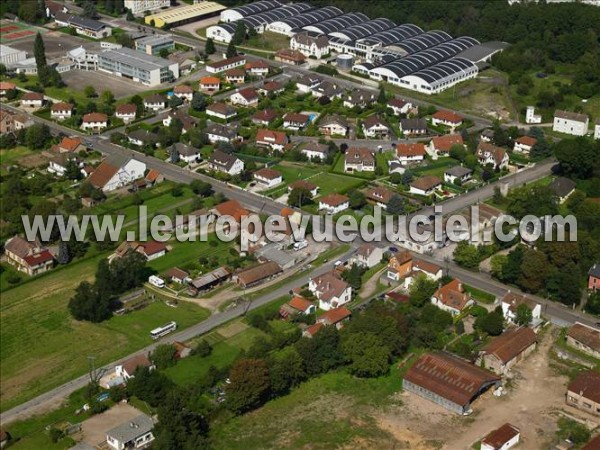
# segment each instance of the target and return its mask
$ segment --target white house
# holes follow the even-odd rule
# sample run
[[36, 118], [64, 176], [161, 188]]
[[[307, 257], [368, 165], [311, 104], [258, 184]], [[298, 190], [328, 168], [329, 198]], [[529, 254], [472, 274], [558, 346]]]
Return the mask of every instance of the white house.
[[140, 354], [126, 360], [120, 364], [115, 366], [115, 376], [122, 379], [126, 381], [134, 376], [136, 369], [146, 367], [152, 370], [156, 369], [154, 365], [145, 354]]
[[435, 191], [441, 188], [442, 182], [439, 178], [429, 175], [421, 177], [410, 183], [410, 188], [409, 192], [414, 194], [428, 196], [433, 195]]
[[600, 139], [600, 117], [596, 119], [594, 130], [594, 139], [596, 140]]
[[431, 298], [431, 303], [443, 310], [449, 312], [454, 316], [458, 315], [467, 307], [474, 303], [469, 294], [465, 292], [464, 286], [459, 279], [455, 279], [438, 289]]
[[288, 193], [296, 189], [303, 189], [309, 192], [313, 198], [318, 195], [319, 187], [315, 184], [309, 181], [305, 180], [298, 180], [288, 185]]
[[133, 158], [119, 155], [112, 155], [104, 160], [93, 172], [89, 177], [89, 181], [93, 186], [106, 192], [112, 191], [125, 186], [138, 179], [143, 178], [146, 170], [146, 164]]
[[309, 160], [318, 159], [324, 161], [328, 156], [330, 151], [328, 145], [315, 142], [306, 142], [300, 146], [300, 152], [308, 157]]
[[444, 181], [447, 183], [455, 183], [456, 180], [460, 180], [461, 183], [463, 183], [471, 178], [473, 172], [472, 170], [462, 166], [454, 166], [444, 172]]
[[283, 181], [283, 177], [281, 173], [275, 170], [268, 168], [262, 168], [253, 173], [253, 177], [256, 181], [265, 187], [270, 188], [282, 183]]
[[200, 150], [196, 148], [178, 142], [174, 143], [170, 149], [170, 153], [177, 152], [179, 155], [179, 159], [189, 164], [190, 163], [198, 161], [200, 158]]
[[517, 445], [520, 441], [520, 430], [510, 423], [506, 423], [497, 429], [492, 431], [482, 439], [481, 443], [480, 450], [507, 450]]
[[345, 210], [349, 208], [349, 198], [344, 195], [338, 194], [334, 192], [319, 199], [319, 211], [325, 210], [329, 214], [336, 214]]
[[246, 56], [239, 55], [231, 58], [225, 59], [214, 63], [206, 64], [206, 71], [209, 73], [218, 73], [226, 71], [238, 67], [246, 65]]
[[263, 61], [258, 60], [256, 61], [251, 61], [246, 63], [245, 68], [251, 75], [264, 77], [264, 76], [268, 75], [270, 68], [268, 63]]
[[230, 143], [240, 138], [239, 137], [237, 131], [234, 127], [222, 125], [217, 123], [209, 123], [206, 128], [206, 133], [209, 141], [213, 144], [220, 142], [226, 142]]
[[58, 120], [62, 120], [67, 119], [72, 117], [72, 113], [74, 105], [67, 103], [63, 102], [59, 102], [52, 105], [51, 110], [51, 118]]
[[312, 90], [318, 86], [323, 80], [319, 77], [315, 75], [310, 74], [306, 74], [296, 80], [296, 86], [297, 90], [301, 93], [307, 93], [312, 92]]
[[463, 124], [463, 118], [458, 114], [451, 111], [445, 110], [440, 110], [435, 112], [432, 116], [432, 125], [436, 126], [440, 125], [449, 127], [453, 129]]
[[529, 154], [534, 145], [537, 143], [537, 139], [530, 136], [522, 136], [517, 138], [514, 145], [513, 150], [515, 152]]
[[366, 118], [363, 122], [362, 127], [363, 132], [366, 138], [376, 138], [380, 139], [388, 137], [390, 130], [389, 126], [381, 119], [376, 116], [371, 116]]
[[137, 111], [137, 106], [134, 104], [124, 104], [116, 107], [115, 113], [115, 117], [121, 119], [126, 125], [134, 120], [135, 120]]
[[450, 151], [452, 147], [456, 145], [464, 147], [463, 137], [459, 134], [445, 134], [447, 135], [438, 136], [434, 137], [427, 146], [426, 149], [429, 155], [435, 160], [441, 157], [449, 156]]
[[352, 291], [351, 286], [344, 281], [334, 272], [327, 272], [327, 273], [309, 280], [309, 290], [316, 296], [319, 301], [319, 308], [326, 311], [337, 308], [351, 301]]
[[508, 167], [509, 161], [509, 157], [507, 152], [502, 148], [498, 147], [486, 142], [480, 142], [476, 152], [476, 156], [478, 157], [479, 164], [484, 166], [489, 164], [496, 168], [504, 169]]
[[219, 118], [223, 120], [227, 120], [232, 118], [237, 115], [237, 109], [225, 103], [218, 102], [210, 105], [206, 108], [206, 115]]
[[74, 162], [80, 170], [83, 175], [86, 175], [85, 171], [81, 170], [84, 166], [83, 162], [78, 159], [76, 155], [68, 153], [61, 153], [49, 159], [48, 172], [53, 173], [60, 177], [64, 176], [67, 170], [67, 167], [70, 161]]
[[535, 302], [528, 297], [517, 294], [509, 291], [504, 296], [501, 301], [502, 312], [505, 320], [515, 324], [517, 323], [517, 311], [519, 306], [523, 304], [527, 306], [532, 312], [532, 320], [539, 320], [541, 317], [541, 313], [542, 309], [541, 304]]
[[375, 172], [376, 160], [373, 150], [366, 148], [349, 148], [344, 156], [344, 168], [345, 172]]
[[298, 130], [302, 129], [309, 123], [310, 119], [309, 115], [299, 113], [289, 112], [284, 115], [283, 120], [283, 127], [287, 129]]
[[127, 136], [129, 142], [135, 145], [140, 146], [144, 146], [148, 145], [154, 147], [158, 143], [159, 139], [157, 134], [145, 129], [139, 129], [130, 132]]
[[394, 115], [398, 116], [402, 114], [407, 115], [413, 110], [414, 106], [412, 103], [406, 100], [397, 98], [391, 98], [387, 103], [387, 107], [393, 109]]
[[309, 35], [307, 32], [300, 32], [293, 36], [290, 41], [290, 48], [293, 50], [297, 50], [307, 57], [314, 57], [318, 59], [329, 53], [329, 40], [326, 35], [322, 34], [317, 37]]
[[363, 266], [367, 268], [371, 268], [375, 266], [380, 263], [383, 257], [383, 249], [374, 245], [370, 243], [365, 243], [358, 248], [357, 251], [352, 260], [353, 263]]
[[149, 110], [152, 110], [156, 112], [160, 111], [166, 108], [167, 104], [167, 98], [160, 94], [155, 94], [149, 96], [144, 99], [144, 107]]
[[191, 102], [191, 101], [193, 97], [194, 91], [192, 87], [188, 85], [177, 85], [173, 90], [173, 94], [185, 102]]
[[43, 94], [36, 92], [26, 92], [21, 98], [21, 106], [29, 108], [40, 108], [43, 106], [45, 99]]
[[288, 136], [284, 132], [265, 129], [258, 129], [256, 137], [256, 145], [263, 147], [268, 147], [275, 151], [282, 151], [289, 141]]
[[319, 123], [319, 133], [330, 136], [347, 136], [349, 131], [349, 125], [347, 121], [343, 118], [337, 115], [330, 115], [323, 118]]
[[586, 114], [581, 114], [569, 111], [556, 110], [554, 115], [553, 130], [554, 131], [577, 136], [582, 136], [587, 135], [589, 123], [589, 118]]
[[535, 113], [535, 107], [533, 106], [527, 106], [526, 115], [526, 116], [525, 120], [527, 124], [538, 124], [542, 122], [542, 116], [538, 114], [537, 116]]
[[81, 129], [94, 132], [98, 132], [108, 127], [108, 118], [106, 114], [94, 112], [95, 113], [89, 113], [84, 115], [82, 120]]
[[205, 92], [215, 92], [220, 90], [221, 79], [217, 77], [211, 76], [201, 77], [200, 84], [200, 89]]
[[233, 176], [240, 174], [244, 169], [244, 165], [243, 161], [236, 157], [235, 155], [229, 154], [217, 149], [215, 149], [213, 153], [209, 159], [208, 164], [209, 169], [226, 173]]
[[396, 149], [396, 159], [402, 164], [406, 164], [412, 162], [419, 161], [423, 161], [425, 157], [426, 151], [424, 143], [416, 142], [418, 143], [405, 143], [397, 144]]
[[246, 88], [238, 91], [234, 93], [230, 96], [230, 100], [233, 105], [239, 105], [247, 107], [257, 107], [259, 99], [259, 95], [254, 89], [250, 88]]
[[147, 449], [155, 439], [153, 433], [154, 423], [152, 419], [144, 413], [111, 429], [106, 432], [106, 439], [109, 449], [116, 450]]

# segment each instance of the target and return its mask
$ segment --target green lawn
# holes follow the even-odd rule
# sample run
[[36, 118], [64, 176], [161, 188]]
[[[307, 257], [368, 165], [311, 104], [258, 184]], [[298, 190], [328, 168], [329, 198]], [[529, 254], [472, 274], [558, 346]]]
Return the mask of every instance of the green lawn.
[[358, 188], [364, 185], [367, 182], [364, 180], [348, 176], [323, 172], [309, 180], [319, 186], [319, 196], [327, 195], [334, 192], [339, 193], [345, 193], [352, 189]]
[[169, 307], [162, 303], [154, 303], [143, 309], [127, 315], [113, 318], [101, 324], [73, 321], [67, 309], [68, 302], [79, 282], [93, 279], [97, 264], [102, 255], [72, 265], [4, 292], [0, 306], [2, 325], [0, 332], [0, 360], [2, 369], [0, 410], [8, 409], [86, 372], [88, 368], [87, 356], [94, 355], [99, 366], [128, 354], [152, 342], [148, 334], [149, 330], [174, 319], [182, 329], [203, 320], [209, 315], [208, 311], [195, 305], [181, 302], [177, 308]]
[[7, 166], [12, 165], [18, 163], [19, 159], [34, 153], [33, 151], [24, 146], [18, 146], [12, 149], [0, 149], [0, 164], [3, 166]]
[[340, 448], [355, 448], [358, 441], [365, 448], [393, 448], [394, 441], [391, 435], [378, 427], [370, 412], [372, 407], [380, 408], [399, 403], [391, 397], [401, 389], [401, 378], [395, 365], [388, 375], [373, 379], [359, 379], [342, 372], [329, 373], [304, 383], [287, 395], [271, 401], [255, 412], [234, 418], [226, 422], [218, 422], [212, 428], [211, 435], [215, 449], [225, 449], [230, 450], [254, 448], [271, 449], [285, 448], [290, 449], [312, 448], [317, 449]]
[[[235, 240], [231, 242], [223, 242], [217, 239], [215, 235], [211, 234], [206, 242], [197, 241], [187, 242], [179, 242], [175, 240], [169, 241], [168, 244], [174, 248], [165, 255], [149, 262], [148, 266], [154, 269], [160, 273], [173, 267], [178, 267], [183, 268], [197, 261], [201, 256], [208, 258], [215, 256], [222, 264], [230, 255], [228, 250], [235, 245]], [[216, 246], [210, 244], [210, 242], [216, 242]]]

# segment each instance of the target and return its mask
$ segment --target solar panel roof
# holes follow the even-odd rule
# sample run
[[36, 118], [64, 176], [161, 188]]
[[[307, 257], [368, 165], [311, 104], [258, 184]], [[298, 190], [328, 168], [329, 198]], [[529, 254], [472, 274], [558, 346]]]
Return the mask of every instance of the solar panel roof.
[[369, 19], [365, 14], [359, 13], [348, 13], [324, 21], [319, 23], [303, 27], [305, 29], [318, 32], [329, 35], [329, 34], [345, 28], [348, 28], [354, 25], [364, 22], [369, 21]]
[[343, 11], [336, 7], [330, 6], [317, 9], [292, 17], [281, 20], [284, 23], [288, 25], [293, 29], [297, 29], [306, 26], [317, 23], [342, 15]]
[[245, 17], [263, 12], [272, 9], [277, 8], [281, 6], [280, 2], [276, 0], [261, 0], [261, 1], [250, 3], [246, 5], [238, 7], [231, 8], [231, 11], [234, 11]]
[[354, 41], [397, 26], [392, 21], [386, 18], [379, 18], [364, 22], [330, 33], [330, 35], [344, 39]]
[[403, 24], [393, 28], [376, 33], [363, 39], [364, 42], [371, 45], [379, 43], [385, 46], [400, 42], [404, 40], [423, 33], [423, 30], [418, 26], [411, 24]]
[[277, 21], [297, 15], [313, 9], [311, 6], [305, 3], [297, 3], [293, 4], [290, 4], [257, 14], [245, 17], [242, 20], [249, 26], [257, 27], [269, 24], [273, 22]]
[[412, 74], [412, 76], [419, 77], [430, 84], [434, 84], [451, 76], [466, 71], [477, 69], [474, 63], [464, 58], [451, 58], [432, 66], [419, 71]]
[[410, 54], [418, 52], [450, 40], [453, 38], [448, 33], [439, 30], [435, 30], [420, 34], [397, 43], [395, 46], [401, 48]]

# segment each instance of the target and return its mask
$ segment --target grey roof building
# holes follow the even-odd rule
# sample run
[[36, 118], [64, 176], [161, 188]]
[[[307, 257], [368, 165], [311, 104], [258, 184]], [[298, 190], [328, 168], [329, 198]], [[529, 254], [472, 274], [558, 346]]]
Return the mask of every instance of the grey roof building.
[[145, 414], [141, 414], [129, 422], [124, 423], [106, 432], [107, 443], [113, 448], [117, 449], [128, 448], [145, 448], [145, 446], [154, 440], [154, 436], [152, 432], [154, 425], [153, 419]]
[[135, 50], [124, 47], [101, 52], [98, 56], [98, 69], [103, 71], [133, 79], [133, 80], [149, 86], [154, 86], [172, 81], [179, 78], [179, 64], [175, 62], [150, 55], [147, 55]]

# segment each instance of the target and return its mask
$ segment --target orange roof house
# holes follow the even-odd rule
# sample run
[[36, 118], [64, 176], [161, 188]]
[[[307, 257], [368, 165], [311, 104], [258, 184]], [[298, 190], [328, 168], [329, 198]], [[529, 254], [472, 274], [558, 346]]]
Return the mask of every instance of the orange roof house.
[[431, 298], [431, 303], [437, 306], [441, 309], [449, 312], [454, 315], [460, 314], [465, 308], [473, 303], [469, 293], [465, 292], [463, 283], [459, 279], [455, 279], [438, 289]]
[[408, 250], [403, 250], [390, 258], [387, 268], [387, 277], [393, 280], [397, 281], [405, 277], [412, 272], [412, 256]]

